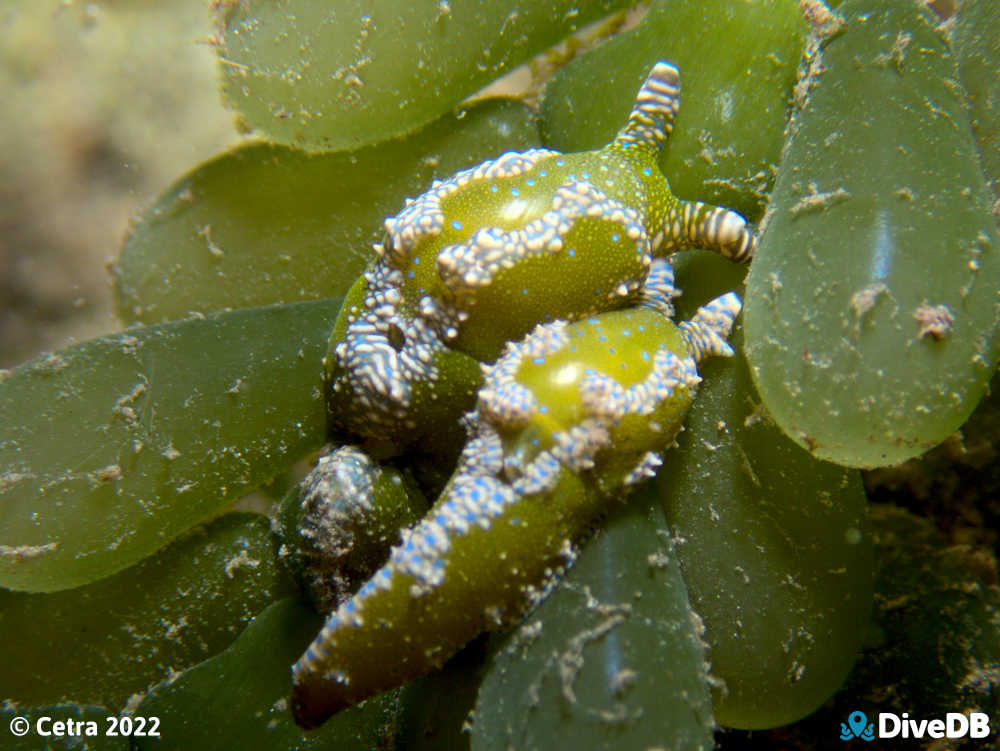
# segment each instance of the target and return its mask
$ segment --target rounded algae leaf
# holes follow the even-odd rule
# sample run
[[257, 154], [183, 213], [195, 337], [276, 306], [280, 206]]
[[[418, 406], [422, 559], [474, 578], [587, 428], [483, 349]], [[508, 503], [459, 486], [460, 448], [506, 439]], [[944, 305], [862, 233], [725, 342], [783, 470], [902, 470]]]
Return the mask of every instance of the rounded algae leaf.
[[292, 594], [295, 587], [275, 559], [274, 543], [267, 520], [257, 514], [230, 513], [192, 531], [141, 563], [98, 582], [68, 590], [46, 594], [0, 591], [0, 661], [7, 668], [0, 673], [0, 698], [28, 705], [41, 705], [68, 698], [79, 703], [98, 703], [119, 710], [132, 695], [143, 692], [153, 683], [209, 657], [227, 647], [253, 617], [274, 600]]
[[88, 341], [41, 357], [7, 373], [0, 385], [0, 586], [23, 591], [50, 592], [88, 583], [133, 565], [230, 502], [266, 483], [324, 443], [325, 421], [320, 360], [340, 300], [327, 300], [215, 314], [204, 318], [138, 328]]
[[772, 197], [771, 210], [747, 284], [746, 343], [754, 379], [769, 412], [788, 435], [819, 457], [850, 466], [871, 467], [900, 462], [938, 444], [964, 422], [981, 397], [998, 360], [1000, 244], [967, 118], [955, 63], [930, 10], [906, 0], [882, 3], [851, 0], [840, 7], [846, 27], [818, 48], [804, 82], [802, 107], [791, 122], [787, 147]]
[[432, 121], [488, 83], [588, 23], [629, 4], [623, 0], [558, 0], [548, 3], [514, 0], [484, 3], [477, 0], [418, 0], [404, 4], [390, 0], [277, 0], [246, 0], [238, 3], [221, 3], [218, 33], [223, 95], [239, 113], [245, 127], [255, 129], [273, 141], [311, 150], [349, 150], [402, 135]]
[[228, 751], [239, 748], [272, 751], [280, 749], [362, 751], [389, 747], [396, 713], [396, 692], [388, 692], [338, 715], [319, 730], [305, 731], [295, 725], [287, 708], [288, 667], [321, 623], [321, 617], [294, 598], [275, 602], [262, 612], [227, 650], [155, 688], [136, 709], [136, 716], [157, 716], [161, 722], [159, 738], [135, 738], [135, 751], [197, 750], [202, 751]]
[[[853, 663], [867, 627], [872, 595], [872, 552], [866, 517], [866, 501], [859, 472], [816, 460], [789, 439], [763, 416], [743, 357], [709, 359], [701, 368], [704, 379], [675, 449], [665, 454], [657, 481], [693, 609], [703, 619], [714, 690], [714, 713], [720, 725], [741, 728], [766, 728], [792, 723], [813, 711], [840, 687]], [[701, 254], [677, 264], [679, 285], [686, 291], [678, 306], [738, 284], [738, 271]], [[741, 334], [735, 331], [732, 344], [739, 351]]]
[[[681, 198], [702, 200], [733, 208], [754, 221], [760, 216], [777, 168], [787, 112], [807, 31], [795, 0], [767, 0], [763, 2], [720, 0], [662, 0], [654, 3], [639, 26], [568, 64], [546, 87], [542, 104], [542, 131], [547, 145], [565, 152], [598, 147], [614, 135], [627, 109], [628, 96], [654, 61], [665, 58], [680, 69], [682, 94], [680, 108], [669, 146], [660, 156], [660, 164], [673, 192]], [[622, 102], [620, 107], [608, 106], [613, 101]], [[594, 97], [595, 87], [605, 93]]]
[[480, 101], [459, 114], [449, 114], [408, 137], [347, 153], [311, 154], [285, 146], [260, 142], [239, 146], [200, 165], [176, 181], [132, 224], [113, 272], [118, 315], [125, 323], [156, 323], [199, 313], [344, 295], [372, 256], [372, 244], [384, 235], [383, 218], [399, 210], [408, 196], [416, 195], [433, 180], [503, 152], [527, 148], [539, 142], [532, 112], [520, 102], [500, 98]]
[[679, 564], [656, 493], [646, 487], [626, 504], [616, 507], [590, 541], [583, 545], [575, 564], [546, 599], [516, 630], [495, 639], [475, 708], [471, 736], [472, 749], [635, 748], [667, 748], [691, 751], [712, 749], [714, 723], [700, 619], [692, 613]]

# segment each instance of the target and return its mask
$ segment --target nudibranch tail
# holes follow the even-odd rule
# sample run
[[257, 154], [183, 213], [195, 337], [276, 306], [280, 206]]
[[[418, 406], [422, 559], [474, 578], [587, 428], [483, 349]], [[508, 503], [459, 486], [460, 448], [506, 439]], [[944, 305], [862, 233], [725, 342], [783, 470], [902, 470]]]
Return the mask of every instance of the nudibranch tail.
[[[519, 343], [508, 345], [501, 359], [487, 368], [476, 411], [467, 416], [470, 438], [449, 484], [423, 521], [404, 533], [402, 543], [392, 549], [388, 562], [330, 616], [324, 628], [293, 668], [293, 713], [302, 726], [314, 727], [339, 710], [432, 670], [481, 632], [507, 626], [540, 598], [574, 557], [573, 546], [606, 510], [608, 502], [651, 475], [660, 462], [660, 453], [671, 445], [699, 382], [695, 359], [710, 352], [725, 353], [715, 340], [727, 334], [739, 302], [733, 294], [708, 305], [684, 328], [677, 327], [656, 304], [605, 313], [571, 323], [560, 321], [540, 325]], [[669, 300], [673, 293], [671, 273], [662, 267], [656, 273], [666, 287], [661, 293]]]
[[625, 125], [616, 137], [614, 143], [623, 146], [637, 145], [646, 146], [659, 150], [669, 137], [679, 107], [680, 89], [680, 77], [678, 69], [670, 63], [661, 60], [655, 64], [637, 94], [636, 101]]

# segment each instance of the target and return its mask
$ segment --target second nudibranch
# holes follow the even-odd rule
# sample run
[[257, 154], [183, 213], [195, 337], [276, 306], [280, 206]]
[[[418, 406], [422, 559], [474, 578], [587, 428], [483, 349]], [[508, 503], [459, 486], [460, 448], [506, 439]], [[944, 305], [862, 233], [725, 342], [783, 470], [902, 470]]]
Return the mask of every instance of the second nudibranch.
[[520, 342], [509, 344], [494, 365], [484, 367], [485, 377], [475, 411], [466, 417], [469, 439], [454, 476], [424, 520], [403, 534], [402, 543], [392, 549], [388, 562], [331, 615], [317, 638], [293, 668], [293, 713], [302, 726], [315, 727], [336, 711], [435, 669], [479, 633], [508, 625], [538, 601], [576, 554], [574, 545], [605, 512], [610, 499], [621, 497], [633, 485], [652, 475], [679, 429], [698, 385], [697, 361], [709, 354], [732, 355], [725, 340], [740, 308], [739, 298], [731, 293], [712, 301], [680, 326], [672, 323], [673, 274], [667, 261], [653, 261], [636, 307], [604, 313], [570, 323], [559, 321], [542, 324]]
[[676, 199], [658, 166], [657, 157], [670, 134], [679, 103], [680, 79], [675, 66], [659, 61], [642, 85], [628, 120], [612, 142], [600, 150], [565, 154], [545, 149], [507, 154], [436, 183], [385, 223], [385, 241], [376, 246], [377, 259], [350, 290], [335, 325], [326, 359], [328, 409], [334, 434], [381, 439], [401, 450], [442, 433], [455, 417], [442, 404], [460, 402], [465, 384], [478, 381], [477, 362], [493, 362], [508, 341], [518, 341], [539, 322], [583, 317], [636, 305], [654, 259], [684, 248], [708, 248], [737, 261], [747, 261], [754, 251], [754, 238], [740, 214], [721, 207]]

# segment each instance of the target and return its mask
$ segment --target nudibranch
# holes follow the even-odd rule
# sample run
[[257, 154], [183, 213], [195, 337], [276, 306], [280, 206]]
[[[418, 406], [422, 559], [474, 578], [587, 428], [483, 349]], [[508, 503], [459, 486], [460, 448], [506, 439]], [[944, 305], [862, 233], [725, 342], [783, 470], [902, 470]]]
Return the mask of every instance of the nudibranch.
[[509, 344], [494, 365], [487, 366], [476, 409], [465, 419], [469, 438], [451, 481], [422, 522], [403, 532], [402, 543], [393, 548], [388, 561], [352, 597], [341, 604], [293, 669], [293, 711], [299, 724], [311, 728], [345, 707], [431, 671], [481, 632], [509, 625], [539, 599], [574, 557], [574, 545], [606, 510], [610, 501], [653, 474], [680, 428], [699, 381], [696, 364], [703, 356], [733, 354], [725, 339], [741, 306], [732, 292], [699, 309], [692, 319], [677, 326], [669, 319], [673, 277], [668, 262], [654, 261], [638, 307], [607, 312], [570, 323], [560, 320], [539, 325], [520, 342]]
[[679, 73], [673, 65], [659, 61], [642, 86], [625, 125], [610, 144], [596, 151], [565, 154], [545, 149], [506, 154], [434, 184], [396, 216], [386, 220], [384, 242], [375, 246], [377, 260], [349, 291], [334, 330], [325, 362], [329, 415], [335, 432], [385, 439], [402, 449], [442, 430], [432, 417], [441, 412], [440, 394], [460, 391], [454, 386], [476, 378], [477, 362], [493, 362], [506, 342], [520, 339], [539, 322], [575, 319], [636, 304], [654, 259], [684, 248], [708, 248], [740, 262], [752, 256], [755, 241], [742, 216], [728, 209], [674, 198], [656, 160], [671, 131], [679, 102]]
[[[660, 61], [643, 84], [626, 124], [611, 143], [599, 151], [565, 154], [542, 149], [508, 154], [437, 183], [388, 221], [375, 261], [347, 294], [324, 361], [331, 433], [390, 455], [405, 451], [420, 452], [468, 436], [456, 469], [424, 519], [402, 533], [402, 539], [352, 597], [341, 596], [319, 635], [292, 669], [294, 719], [311, 728], [345, 707], [432, 670], [481, 632], [509, 625], [542, 597], [575, 556], [574, 546], [607, 510], [608, 504], [654, 473], [663, 452], [672, 445], [699, 383], [697, 364], [704, 356], [733, 354], [725, 340], [741, 305], [735, 294], [720, 296], [679, 326], [672, 321], [675, 286], [668, 255], [685, 248], [707, 248], [740, 263], [751, 259], [756, 243], [742, 216], [728, 209], [674, 198], [655, 160], [671, 131], [678, 105], [679, 76], [675, 67]], [[348, 524], [356, 531], [377, 503], [345, 497], [375, 486], [378, 470], [350, 448], [327, 475], [347, 477], [349, 488], [338, 488], [337, 516], [348, 507], [361, 510]], [[323, 501], [310, 489], [301, 509], [323, 515]], [[311, 552], [317, 551], [315, 528], [304, 528]]]

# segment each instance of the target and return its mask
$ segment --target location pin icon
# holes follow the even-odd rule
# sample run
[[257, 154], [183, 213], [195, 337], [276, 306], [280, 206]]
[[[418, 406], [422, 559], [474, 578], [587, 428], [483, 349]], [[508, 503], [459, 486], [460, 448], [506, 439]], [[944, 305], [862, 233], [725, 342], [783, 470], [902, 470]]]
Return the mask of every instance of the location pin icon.
[[848, 718], [848, 723], [856, 738], [860, 738], [866, 727], [867, 723], [866, 715], [860, 711], [853, 711]]

